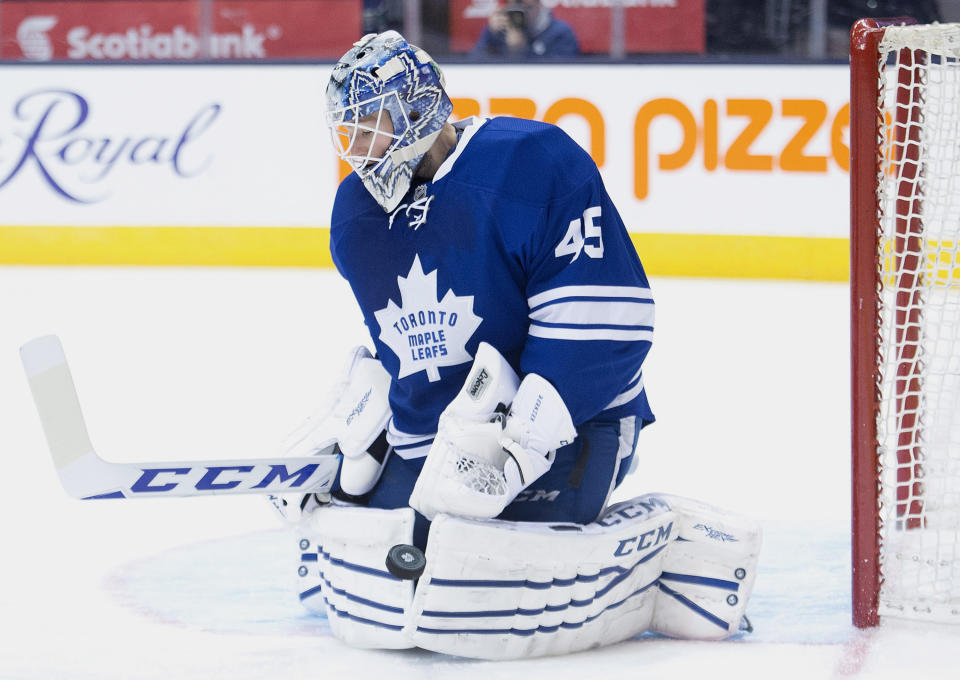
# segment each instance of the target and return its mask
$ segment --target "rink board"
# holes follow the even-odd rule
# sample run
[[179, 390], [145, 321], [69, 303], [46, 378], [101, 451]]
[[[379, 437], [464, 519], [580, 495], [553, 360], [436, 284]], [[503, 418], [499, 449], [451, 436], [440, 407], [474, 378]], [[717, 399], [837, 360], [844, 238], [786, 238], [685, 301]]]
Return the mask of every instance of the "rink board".
[[[324, 247], [333, 198], [344, 168], [333, 155], [320, 112], [328, 64], [266, 65], [53, 65], [6, 66], [0, 109], [0, 263], [270, 266], [330, 266], [329, 257], [313, 250]], [[846, 278], [848, 132], [846, 66], [686, 65], [456, 65], [445, 69], [456, 115], [521, 115], [559, 124], [595, 158], [607, 187], [652, 271], [661, 274], [842, 280]]]

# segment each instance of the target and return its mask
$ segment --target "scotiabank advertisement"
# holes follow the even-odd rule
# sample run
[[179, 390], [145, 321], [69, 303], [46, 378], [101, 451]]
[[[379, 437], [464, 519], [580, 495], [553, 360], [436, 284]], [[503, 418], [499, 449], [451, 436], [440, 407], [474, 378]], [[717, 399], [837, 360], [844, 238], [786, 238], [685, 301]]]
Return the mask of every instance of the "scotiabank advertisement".
[[61, 60], [141, 60], [337, 58], [344, 52], [343, 35], [360, 35], [362, 26], [362, 0], [216, 0], [210, 4], [210, 17], [202, 16], [202, 4], [191, 0], [106, 0], [91, 2], [6, 0], [0, 3], [0, 58], [38, 61]]
[[[327, 226], [341, 170], [321, 115], [330, 64], [296, 65], [209, 64], [203, 65], [98, 65], [4, 66], [0, 91], [0, 225], [131, 226]], [[844, 65], [791, 66], [635, 65], [457, 65], [444, 69], [456, 117], [514, 115], [557, 123], [594, 158], [629, 230], [643, 233], [724, 234], [845, 237], [848, 217], [848, 69]]]

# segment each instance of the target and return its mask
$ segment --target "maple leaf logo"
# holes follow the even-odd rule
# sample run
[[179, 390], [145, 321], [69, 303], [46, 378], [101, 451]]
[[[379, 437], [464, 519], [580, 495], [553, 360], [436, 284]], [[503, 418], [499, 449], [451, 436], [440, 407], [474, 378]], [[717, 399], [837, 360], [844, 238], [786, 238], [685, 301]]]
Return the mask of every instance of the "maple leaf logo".
[[416, 256], [407, 277], [397, 276], [401, 300], [400, 307], [390, 298], [386, 307], [374, 313], [381, 330], [379, 338], [396, 354], [400, 361], [398, 380], [424, 370], [430, 382], [440, 380], [439, 367], [458, 365], [472, 361], [473, 357], [466, 351], [465, 346], [483, 320], [473, 313], [473, 296], [457, 296], [449, 288], [441, 301], [438, 295], [436, 270], [425, 274], [418, 256]]

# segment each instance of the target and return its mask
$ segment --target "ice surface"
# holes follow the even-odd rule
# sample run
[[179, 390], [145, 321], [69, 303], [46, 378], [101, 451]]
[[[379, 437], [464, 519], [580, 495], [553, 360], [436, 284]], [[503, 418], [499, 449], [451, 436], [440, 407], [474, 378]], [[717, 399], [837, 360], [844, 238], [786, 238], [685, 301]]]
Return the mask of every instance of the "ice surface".
[[848, 315], [846, 285], [663, 279], [652, 281], [658, 304], [656, 341], [644, 376], [659, 422], [641, 434], [641, 469], [616, 492], [617, 501], [651, 490], [684, 494], [763, 519], [766, 540], [749, 615], [757, 632], [723, 643], [682, 642], [650, 636], [570, 657], [499, 663], [467, 661], [421, 651], [373, 652], [345, 648], [329, 636], [326, 620], [306, 615], [295, 601], [294, 546], [265, 500], [248, 496], [84, 502], [71, 499], [60, 489], [19, 361], [17, 347], [33, 337], [56, 332], [64, 342], [94, 444], [102, 455], [117, 462], [273, 455], [282, 437], [315, 407], [350, 347], [369, 340], [347, 287], [332, 271], [18, 268], [0, 268], [0, 496], [3, 545], [0, 561], [0, 679], [99, 678], [336, 678], [341, 677], [542, 678], [957, 678], [952, 646], [960, 640], [960, 630], [891, 624], [864, 634], [849, 624]]

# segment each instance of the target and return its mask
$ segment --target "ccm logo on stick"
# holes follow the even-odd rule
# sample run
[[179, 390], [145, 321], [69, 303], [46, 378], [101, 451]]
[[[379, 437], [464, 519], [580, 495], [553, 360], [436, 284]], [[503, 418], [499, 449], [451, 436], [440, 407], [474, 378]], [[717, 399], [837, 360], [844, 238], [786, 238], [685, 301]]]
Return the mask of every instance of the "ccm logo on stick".
[[[197, 489], [210, 491], [234, 489], [242, 485], [250, 489], [264, 489], [275, 483], [283, 483], [291, 480], [288, 488], [297, 488], [303, 485], [318, 468], [318, 464], [308, 464], [295, 471], [288, 471], [286, 466], [281, 464], [271, 464], [266, 472], [256, 470], [256, 466], [249, 465], [237, 466], [209, 466], [202, 468], [205, 472], [193, 486]], [[159, 482], [169, 480], [170, 476], [195, 477], [194, 469], [187, 467], [174, 468], [145, 468], [140, 476], [130, 488], [133, 493], [159, 493], [171, 491], [186, 480]], [[232, 473], [222, 478], [223, 473]], [[196, 467], [197, 473], [202, 469]]]

